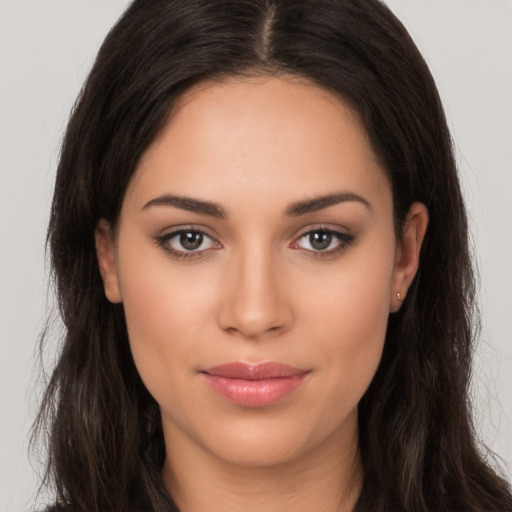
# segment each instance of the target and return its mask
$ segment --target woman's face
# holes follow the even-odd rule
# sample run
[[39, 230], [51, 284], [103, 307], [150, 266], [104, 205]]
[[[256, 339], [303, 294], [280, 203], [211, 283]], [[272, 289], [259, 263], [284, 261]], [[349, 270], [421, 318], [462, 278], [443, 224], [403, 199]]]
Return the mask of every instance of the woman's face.
[[190, 450], [242, 465], [264, 465], [290, 461], [317, 450], [343, 446], [357, 450], [357, 405], [374, 375], [382, 353], [388, 315], [399, 307], [396, 292], [404, 297], [414, 274], [427, 212], [415, 204], [408, 218], [411, 235], [398, 242], [394, 232], [392, 194], [387, 178], [378, 163], [356, 114], [340, 99], [316, 86], [273, 78], [204, 83], [189, 91], [181, 100], [164, 129], [144, 155], [126, 193], [114, 240], [103, 222], [97, 232], [98, 255], [108, 299], [123, 302], [133, 358], [144, 383], [161, 408], [166, 443], [178, 450]]

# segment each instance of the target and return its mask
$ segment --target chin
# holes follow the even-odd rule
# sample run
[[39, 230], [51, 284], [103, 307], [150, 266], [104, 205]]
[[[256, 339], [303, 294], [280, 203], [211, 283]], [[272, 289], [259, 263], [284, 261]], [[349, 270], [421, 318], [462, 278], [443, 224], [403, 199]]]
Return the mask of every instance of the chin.
[[217, 449], [213, 454], [226, 463], [244, 468], [266, 468], [284, 465], [300, 458], [304, 455], [303, 450], [303, 446], [298, 446], [297, 441], [289, 436], [283, 435], [275, 435], [271, 437], [267, 435], [259, 435], [257, 433], [250, 438], [233, 439]]
[[232, 417], [210, 424], [208, 431], [199, 433], [203, 447], [217, 458], [227, 463], [248, 468], [282, 466], [288, 463], [312, 460], [327, 448], [338, 453], [346, 451], [347, 446], [358, 445], [352, 441], [357, 433], [357, 408], [349, 412], [337, 411], [337, 414], [323, 416], [323, 421], [316, 422], [304, 414], [296, 415], [290, 410], [268, 410], [248, 411], [251, 413], [237, 418]]

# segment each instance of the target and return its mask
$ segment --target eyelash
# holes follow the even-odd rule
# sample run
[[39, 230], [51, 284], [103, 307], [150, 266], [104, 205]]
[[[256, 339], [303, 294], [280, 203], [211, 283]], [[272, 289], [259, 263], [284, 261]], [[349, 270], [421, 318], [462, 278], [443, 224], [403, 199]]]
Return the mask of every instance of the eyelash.
[[328, 228], [319, 227], [314, 229], [309, 230], [296, 239], [296, 241], [292, 243], [292, 248], [299, 249], [298, 245], [300, 241], [315, 234], [322, 233], [328, 235], [334, 239], [331, 241], [337, 240], [337, 243], [335, 247], [327, 250], [319, 250], [305, 249], [311, 256], [315, 257], [326, 258], [333, 257], [345, 251], [351, 244], [355, 242], [355, 236]]
[[[173, 258], [181, 260], [191, 260], [202, 257], [211, 251], [219, 249], [223, 246], [218, 242], [209, 234], [205, 231], [199, 228], [181, 228], [169, 233], [155, 237], [156, 244], [170, 254]], [[332, 257], [344, 251], [355, 241], [355, 237], [351, 235], [328, 228], [319, 227], [314, 229], [309, 230], [301, 235], [289, 246], [294, 249], [301, 249], [298, 242], [317, 233], [322, 233], [330, 236], [338, 241], [336, 247], [326, 250], [305, 249], [311, 256], [316, 257], [325, 258]], [[211, 240], [217, 247], [198, 250], [176, 250], [170, 246], [171, 241], [175, 238], [186, 234], [202, 235], [201, 236]]]
[[[194, 259], [203, 256], [210, 251], [215, 250], [221, 247], [221, 244], [216, 241], [212, 236], [205, 231], [197, 228], [187, 228], [185, 227], [163, 235], [157, 236], [155, 240], [158, 246], [163, 248], [167, 252], [175, 259], [188, 260]], [[190, 234], [201, 235], [201, 236], [209, 239], [219, 247], [200, 250], [176, 250], [170, 246], [171, 240], [184, 234]]]

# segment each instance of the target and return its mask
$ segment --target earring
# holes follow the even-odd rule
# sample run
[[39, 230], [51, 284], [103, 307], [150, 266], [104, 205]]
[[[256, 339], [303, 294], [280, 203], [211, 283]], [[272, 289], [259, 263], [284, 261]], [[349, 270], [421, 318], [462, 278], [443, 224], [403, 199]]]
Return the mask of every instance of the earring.
[[402, 301], [402, 298], [400, 292], [397, 292], [396, 295], [398, 301]]

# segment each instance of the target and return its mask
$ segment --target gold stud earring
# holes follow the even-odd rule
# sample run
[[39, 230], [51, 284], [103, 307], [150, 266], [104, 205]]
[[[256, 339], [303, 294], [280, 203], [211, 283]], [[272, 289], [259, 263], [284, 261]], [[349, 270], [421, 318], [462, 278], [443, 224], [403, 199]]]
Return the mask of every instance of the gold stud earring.
[[398, 301], [402, 301], [401, 295], [400, 292], [397, 292], [396, 295]]

